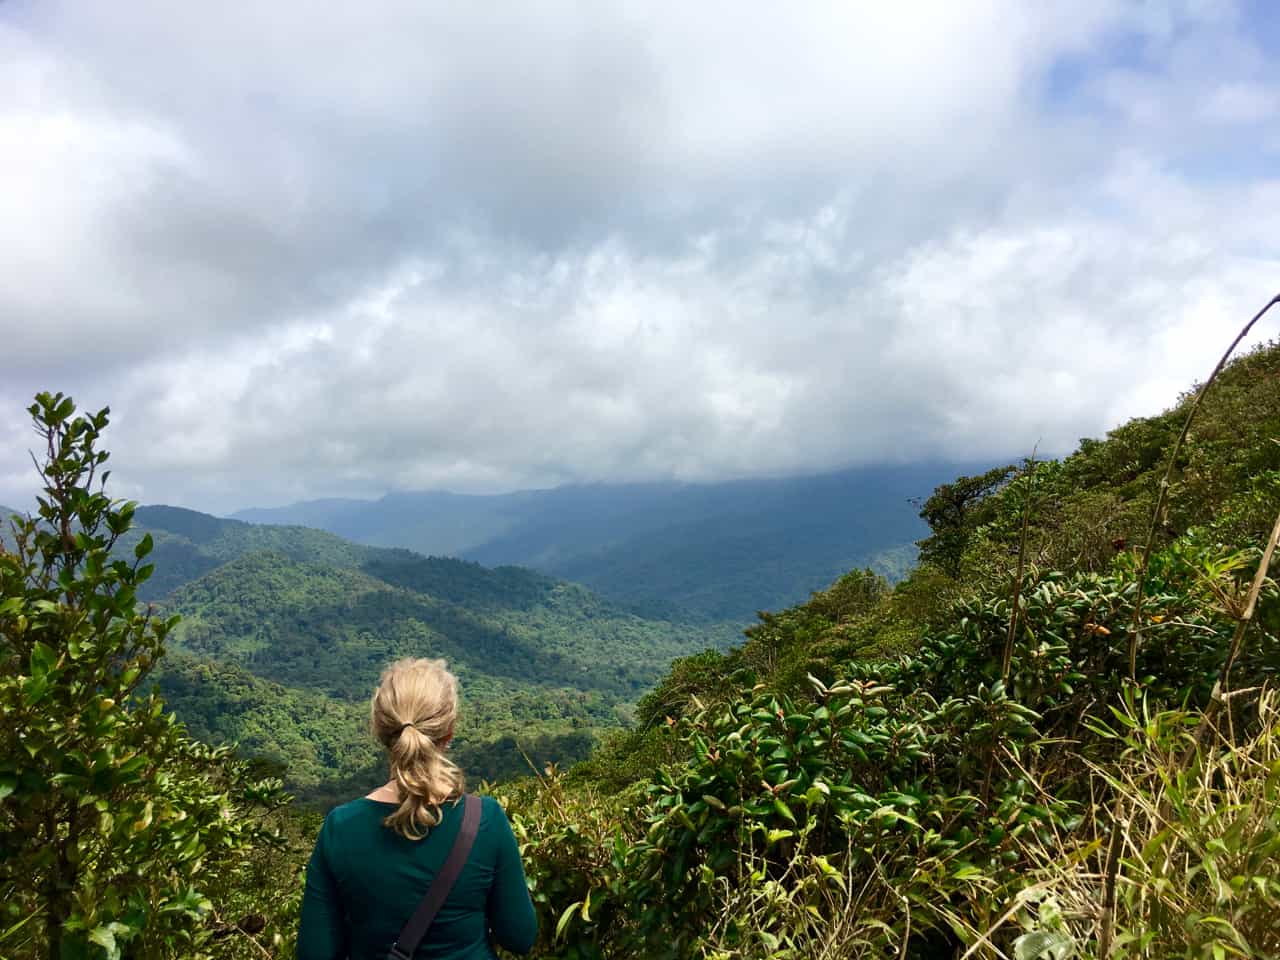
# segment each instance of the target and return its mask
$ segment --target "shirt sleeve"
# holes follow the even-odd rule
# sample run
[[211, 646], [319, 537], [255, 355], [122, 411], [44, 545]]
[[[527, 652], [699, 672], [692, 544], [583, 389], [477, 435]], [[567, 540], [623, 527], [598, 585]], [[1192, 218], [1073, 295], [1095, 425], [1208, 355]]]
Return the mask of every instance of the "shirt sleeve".
[[496, 942], [507, 950], [521, 954], [528, 953], [533, 947], [537, 933], [537, 920], [529, 894], [518, 846], [504, 811], [496, 800], [489, 800], [494, 809], [492, 828], [497, 848], [494, 881], [489, 893], [486, 911], [488, 921]]
[[338, 885], [326, 859], [325, 840], [331, 822], [327, 817], [317, 838], [316, 844], [307, 867], [296, 955], [297, 960], [344, 960], [348, 955], [347, 935], [344, 911]]

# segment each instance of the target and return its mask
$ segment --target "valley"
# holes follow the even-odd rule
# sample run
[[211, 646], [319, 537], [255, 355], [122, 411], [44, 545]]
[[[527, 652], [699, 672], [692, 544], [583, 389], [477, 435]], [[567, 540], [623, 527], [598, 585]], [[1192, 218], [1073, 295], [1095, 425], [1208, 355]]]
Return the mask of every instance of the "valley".
[[234, 517], [256, 523], [297, 524], [323, 529], [359, 543], [410, 549], [425, 555], [450, 555], [492, 566], [520, 565], [587, 586], [599, 594], [648, 618], [747, 623], [760, 611], [798, 602], [853, 567], [869, 567], [893, 582], [904, 576], [916, 559], [914, 543], [928, 532], [912, 504], [955, 475], [989, 467], [989, 463], [923, 463], [910, 465], [864, 467], [816, 475], [743, 480], [710, 484], [667, 483], [571, 486], [490, 496], [470, 496], [447, 493], [394, 493], [377, 500], [318, 500], [275, 509], [244, 509]]
[[149, 536], [156, 572], [140, 594], [165, 614], [181, 617], [156, 680], [169, 705], [198, 738], [239, 745], [243, 753], [279, 771], [304, 801], [321, 805], [381, 776], [378, 749], [366, 733], [367, 699], [384, 665], [402, 656], [444, 657], [460, 679], [464, 721], [453, 749], [475, 779], [509, 779], [553, 761], [564, 764], [584, 758], [602, 731], [628, 724], [634, 701], [654, 684], [674, 658], [733, 643], [741, 628], [731, 623], [685, 623], [641, 617], [573, 584], [519, 567], [486, 568], [476, 563], [355, 544], [329, 533], [295, 526], [253, 525], [175, 507], [139, 507], [135, 527], [118, 546], [125, 555]]

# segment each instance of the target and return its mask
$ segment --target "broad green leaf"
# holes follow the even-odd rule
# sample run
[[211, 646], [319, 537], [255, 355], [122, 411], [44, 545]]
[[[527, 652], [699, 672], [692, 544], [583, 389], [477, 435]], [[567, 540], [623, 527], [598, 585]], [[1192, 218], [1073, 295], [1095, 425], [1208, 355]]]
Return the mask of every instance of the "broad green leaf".
[[37, 641], [34, 646], [30, 658], [31, 676], [42, 678], [54, 668], [58, 657], [51, 647], [41, 641]]
[[106, 926], [98, 926], [89, 933], [89, 940], [103, 947], [108, 960], [120, 960], [120, 951], [113, 930]]

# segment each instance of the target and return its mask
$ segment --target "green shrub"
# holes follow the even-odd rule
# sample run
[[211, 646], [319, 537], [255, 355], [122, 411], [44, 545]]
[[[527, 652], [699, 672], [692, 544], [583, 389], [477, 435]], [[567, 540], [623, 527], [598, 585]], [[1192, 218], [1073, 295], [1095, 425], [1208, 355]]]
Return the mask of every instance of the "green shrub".
[[216, 936], [246, 905], [244, 895], [229, 893], [246, 857], [278, 842], [278, 834], [255, 819], [285, 802], [277, 781], [258, 781], [226, 750], [192, 742], [156, 697], [139, 694], [139, 687], [160, 656], [172, 623], [137, 607], [137, 589], [149, 576], [147, 537], [135, 546], [133, 563], [113, 557], [112, 548], [130, 526], [133, 504], [114, 505], [101, 490], [107, 455], [96, 448], [108, 411], [77, 417], [71, 399], [42, 393], [29, 411], [46, 448], [38, 518], [14, 521], [13, 551], [0, 551], [0, 928], [0, 951], [5, 957], [100, 958], [200, 957], [235, 949]]

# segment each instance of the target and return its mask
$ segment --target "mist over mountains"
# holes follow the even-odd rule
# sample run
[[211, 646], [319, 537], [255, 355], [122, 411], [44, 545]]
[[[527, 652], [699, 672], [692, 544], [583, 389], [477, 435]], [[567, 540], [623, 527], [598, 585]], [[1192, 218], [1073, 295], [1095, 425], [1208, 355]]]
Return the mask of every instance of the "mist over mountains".
[[492, 495], [466, 495], [442, 492], [393, 493], [376, 500], [324, 499], [279, 508], [242, 510], [233, 516], [250, 523], [305, 526], [325, 530], [358, 543], [409, 549], [422, 554], [453, 556], [490, 566], [519, 565], [580, 583], [647, 616], [691, 618], [712, 621], [750, 618], [756, 610], [782, 607], [802, 599], [853, 567], [868, 566], [891, 579], [901, 578], [915, 558], [914, 542], [928, 532], [911, 501], [928, 496], [937, 484], [988, 465], [926, 463], [852, 469], [816, 476], [740, 480], [714, 484], [663, 483], [575, 486]]

